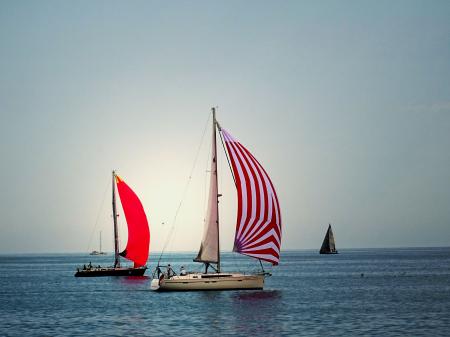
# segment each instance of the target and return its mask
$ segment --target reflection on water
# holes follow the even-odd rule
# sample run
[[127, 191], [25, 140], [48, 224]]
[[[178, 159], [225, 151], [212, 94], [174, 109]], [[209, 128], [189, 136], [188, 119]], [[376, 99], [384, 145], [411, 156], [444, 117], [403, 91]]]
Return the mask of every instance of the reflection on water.
[[247, 301], [254, 302], [272, 300], [280, 300], [282, 296], [282, 291], [280, 290], [261, 290], [259, 291], [241, 292], [237, 292], [233, 297], [235, 300], [240, 301]]
[[149, 276], [144, 276], [129, 276], [113, 278], [116, 281], [120, 283], [129, 284], [138, 284], [147, 283], [151, 281], [151, 277]]
[[[243, 336], [364, 336], [377, 335], [402, 336], [446, 336], [450, 326], [450, 268], [450, 248], [429, 249], [409, 249], [341, 250], [341, 254], [334, 256], [324, 256], [311, 251], [288, 252], [283, 255], [280, 266], [273, 269], [273, 276], [267, 279], [265, 290], [188, 292], [161, 293], [150, 291], [151, 272], [142, 277], [115, 277], [77, 278], [73, 276], [75, 268], [86, 260], [86, 255], [44, 255], [0, 256], [0, 336], [80, 335], [103, 336]], [[223, 260], [226, 270], [247, 270], [251, 264], [248, 259], [224, 254]], [[192, 271], [199, 267], [191, 262], [192, 254], [172, 254], [169, 261], [176, 269], [183, 265]], [[94, 264], [106, 264], [108, 257], [91, 257]]]
[[233, 330], [239, 335], [254, 335], [258, 336], [267, 334], [272, 335], [277, 335], [281, 330], [280, 322], [277, 313], [281, 310], [282, 302], [282, 291], [278, 290], [271, 290], [262, 291], [237, 292], [231, 295], [232, 302], [233, 322]]

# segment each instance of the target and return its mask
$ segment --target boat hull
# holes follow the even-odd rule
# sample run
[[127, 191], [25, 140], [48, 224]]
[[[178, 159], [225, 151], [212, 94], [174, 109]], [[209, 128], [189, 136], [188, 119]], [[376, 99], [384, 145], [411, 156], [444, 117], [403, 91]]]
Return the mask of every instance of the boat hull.
[[151, 285], [151, 289], [157, 291], [196, 291], [219, 290], [250, 290], [263, 289], [265, 277], [264, 274], [245, 275], [243, 274], [200, 274], [195, 273], [184, 276], [176, 276], [169, 278], [153, 279]]
[[78, 269], [74, 276], [77, 277], [90, 277], [113, 276], [143, 276], [147, 268], [145, 266], [141, 268], [100, 268], [82, 269]]
[[95, 256], [104, 255], [108, 255], [104, 252], [102, 252], [94, 251], [89, 254], [90, 255]]

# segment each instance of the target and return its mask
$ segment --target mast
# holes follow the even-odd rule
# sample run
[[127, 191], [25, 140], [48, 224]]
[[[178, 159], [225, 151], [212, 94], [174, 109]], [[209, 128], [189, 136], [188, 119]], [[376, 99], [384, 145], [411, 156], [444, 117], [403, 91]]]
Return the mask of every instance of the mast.
[[[218, 182], [217, 161], [217, 154], [216, 133], [216, 126], [218, 126], [218, 124], [216, 120], [216, 112], [215, 107], [212, 107], [213, 121], [213, 135], [214, 151], [216, 155], [216, 158], [212, 159], [215, 161], [215, 173], [215, 183], [218, 188]], [[220, 273], [220, 241], [219, 220], [219, 193], [216, 194], [217, 208], [217, 216], [216, 220], [217, 226], [217, 237], [218, 257], [217, 268], [217, 272]]]
[[119, 267], [120, 267], [119, 252], [119, 241], [118, 236], [117, 215], [116, 203], [115, 190], [115, 177], [116, 179], [115, 171], [113, 171], [112, 174], [112, 208], [113, 212], [114, 232], [114, 243], [115, 253], [114, 268]]
[[216, 126], [220, 129], [215, 117], [215, 108], [212, 108], [213, 120], [211, 138], [211, 159], [208, 203], [204, 225], [203, 236], [198, 254], [194, 261], [204, 263], [206, 268], [205, 273], [207, 272], [209, 265], [213, 263], [217, 266], [214, 270], [220, 272], [219, 222], [218, 207], [219, 200], [220, 195], [218, 191], [217, 160]]
[[102, 235], [101, 237], [102, 231], [100, 231], [99, 244], [99, 249], [100, 249], [99, 251], [101, 254], [102, 250]]

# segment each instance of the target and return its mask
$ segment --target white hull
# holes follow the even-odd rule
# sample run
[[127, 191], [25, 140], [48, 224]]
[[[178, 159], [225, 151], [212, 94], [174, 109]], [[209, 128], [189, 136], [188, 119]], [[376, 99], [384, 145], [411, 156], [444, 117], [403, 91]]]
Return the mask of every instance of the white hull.
[[162, 278], [161, 280], [153, 279], [151, 285], [151, 290], [166, 291], [178, 291], [213, 290], [228, 290], [251, 289], [263, 289], [264, 283], [264, 274], [258, 274], [249, 275], [239, 274], [224, 274], [226, 273], [214, 274], [191, 273], [184, 276], [174, 276], [168, 279]]

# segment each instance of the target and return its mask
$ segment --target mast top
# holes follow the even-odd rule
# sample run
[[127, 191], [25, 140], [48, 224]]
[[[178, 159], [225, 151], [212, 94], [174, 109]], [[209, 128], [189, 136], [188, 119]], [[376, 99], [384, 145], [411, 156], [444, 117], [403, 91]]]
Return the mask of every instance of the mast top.
[[211, 110], [212, 110], [213, 118], [213, 125], [217, 126], [218, 130], [221, 131], [221, 128], [219, 123], [216, 118], [216, 111], [217, 107], [212, 107]]
[[113, 170], [112, 173], [112, 209], [113, 213], [114, 235], [114, 254], [115, 252], [114, 268], [119, 267], [120, 267], [119, 250], [119, 241], [118, 234], [117, 217], [116, 198], [115, 187], [115, 183], [116, 177], [115, 170]]

